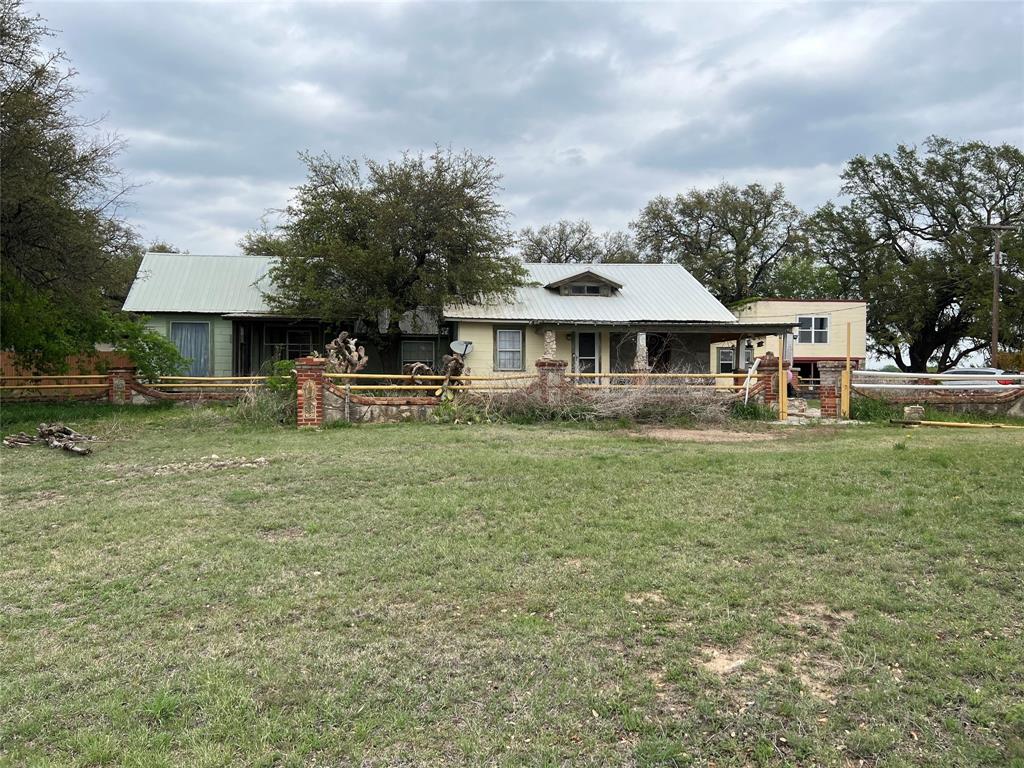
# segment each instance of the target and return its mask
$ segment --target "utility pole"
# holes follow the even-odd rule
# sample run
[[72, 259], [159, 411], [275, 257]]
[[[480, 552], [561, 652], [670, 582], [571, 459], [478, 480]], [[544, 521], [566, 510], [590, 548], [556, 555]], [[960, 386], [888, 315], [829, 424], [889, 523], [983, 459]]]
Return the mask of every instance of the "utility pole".
[[991, 367], [997, 367], [999, 331], [1000, 285], [1001, 253], [1001, 239], [1003, 232], [1020, 230], [1020, 225], [986, 224], [979, 227], [993, 231], [995, 240], [994, 244], [992, 310], [992, 323], [990, 357], [990, 363]]

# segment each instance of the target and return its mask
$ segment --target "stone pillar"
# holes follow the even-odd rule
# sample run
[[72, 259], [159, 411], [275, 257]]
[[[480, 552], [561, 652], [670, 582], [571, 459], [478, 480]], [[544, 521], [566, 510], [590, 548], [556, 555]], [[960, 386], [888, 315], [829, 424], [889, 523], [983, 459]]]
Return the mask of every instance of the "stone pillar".
[[645, 373], [650, 371], [645, 331], [636, 333], [636, 348], [633, 367], [635, 371]]
[[567, 365], [567, 361], [555, 359], [541, 358], [534, 362], [537, 372], [539, 391], [544, 402], [557, 401], [565, 382], [565, 372]]
[[839, 417], [841, 374], [845, 367], [845, 361], [821, 361], [817, 363], [820, 380], [820, 387], [821, 417], [835, 419]]
[[324, 421], [324, 390], [323, 386], [326, 361], [322, 358], [308, 357], [296, 359], [295, 364], [297, 395], [297, 427], [320, 427]]
[[135, 378], [135, 368], [112, 368], [108, 370], [108, 402], [120, 405], [132, 403], [133, 395], [133, 391], [131, 385]]
[[556, 331], [549, 329], [544, 331], [542, 359], [552, 360], [556, 358], [557, 342]]

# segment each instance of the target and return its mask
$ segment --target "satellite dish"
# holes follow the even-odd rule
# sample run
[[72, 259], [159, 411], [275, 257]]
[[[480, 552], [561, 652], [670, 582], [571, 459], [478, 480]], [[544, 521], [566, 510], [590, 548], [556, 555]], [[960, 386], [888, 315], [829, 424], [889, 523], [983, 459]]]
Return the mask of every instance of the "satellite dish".
[[464, 357], [468, 355], [472, 351], [473, 347], [472, 342], [459, 340], [454, 340], [449, 344], [451, 351]]

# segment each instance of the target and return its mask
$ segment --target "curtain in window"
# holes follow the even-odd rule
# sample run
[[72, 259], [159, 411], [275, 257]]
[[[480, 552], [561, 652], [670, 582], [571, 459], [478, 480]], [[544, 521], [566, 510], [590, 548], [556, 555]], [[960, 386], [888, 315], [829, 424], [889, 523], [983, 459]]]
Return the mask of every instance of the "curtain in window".
[[183, 357], [191, 361], [184, 375], [199, 376], [210, 376], [209, 363], [209, 324], [204, 322], [171, 322], [171, 339]]
[[512, 371], [523, 370], [522, 332], [518, 330], [498, 330], [497, 335], [497, 370]]

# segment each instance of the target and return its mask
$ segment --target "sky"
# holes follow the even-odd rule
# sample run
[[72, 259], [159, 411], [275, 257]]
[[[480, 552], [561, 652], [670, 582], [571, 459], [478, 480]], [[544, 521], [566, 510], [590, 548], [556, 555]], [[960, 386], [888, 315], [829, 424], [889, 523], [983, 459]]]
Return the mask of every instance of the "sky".
[[378, 3], [27, 2], [26, 8], [44, 16], [78, 73], [79, 111], [126, 140], [119, 162], [135, 189], [126, 215], [147, 242], [158, 238], [195, 253], [236, 253], [239, 239], [284, 205], [304, 174], [300, 151], [382, 160], [439, 146], [493, 156], [503, 176], [502, 200], [516, 228], [585, 217], [600, 231], [625, 228], [649, 199], [720, 183], [783, 183], [795, 203], [809, 209], [839, 195], [839, 174], [848, 159], [921, 142], [930, 134], [1024, 146], [1024, 4], [1015, 2], [819, 3]]

